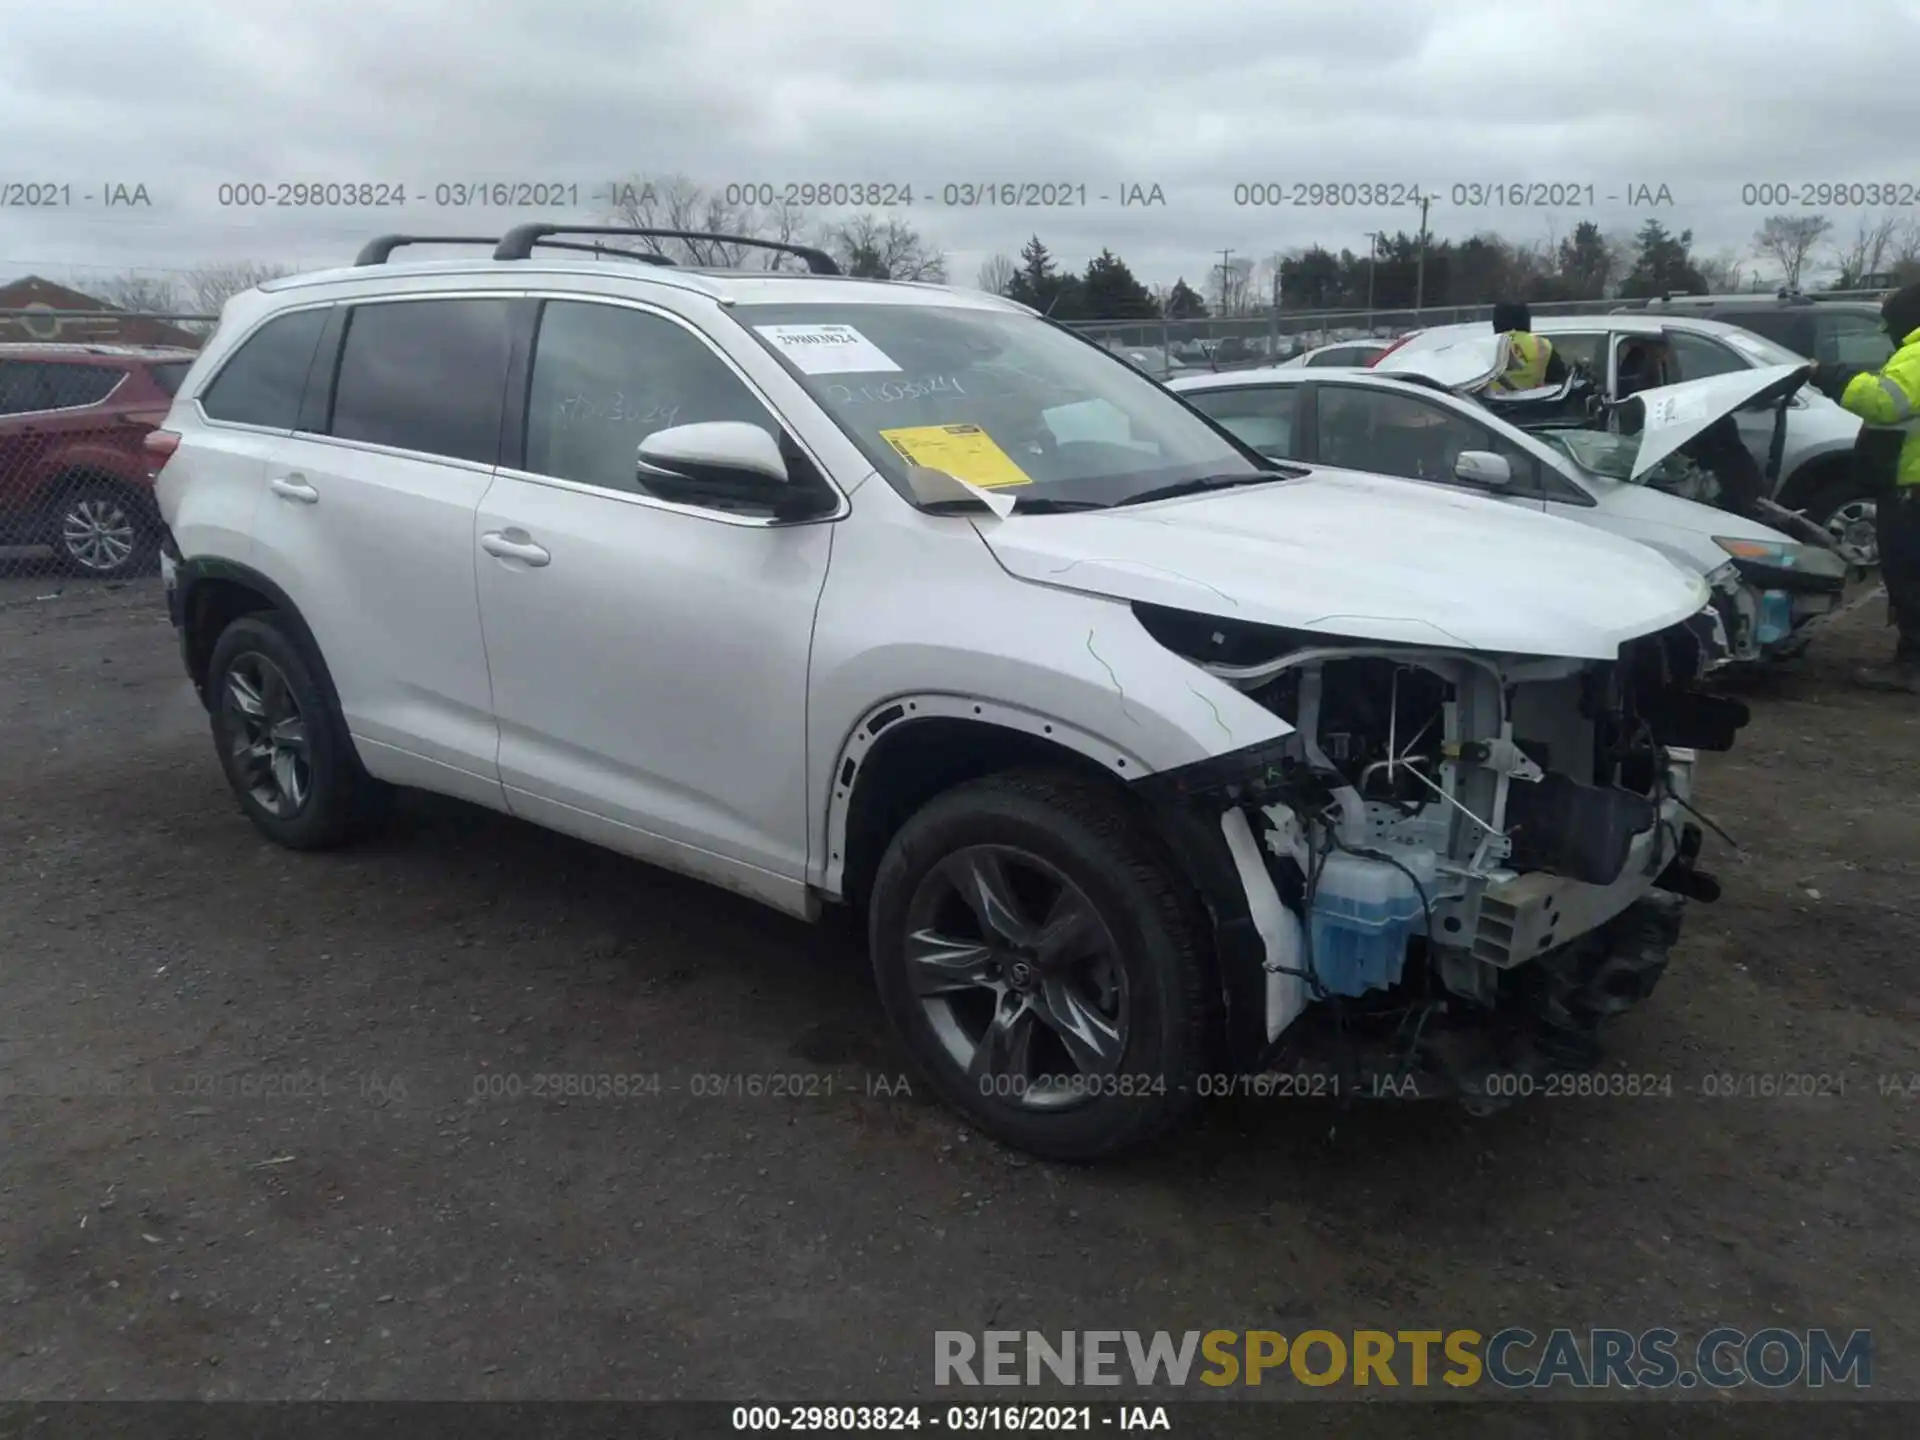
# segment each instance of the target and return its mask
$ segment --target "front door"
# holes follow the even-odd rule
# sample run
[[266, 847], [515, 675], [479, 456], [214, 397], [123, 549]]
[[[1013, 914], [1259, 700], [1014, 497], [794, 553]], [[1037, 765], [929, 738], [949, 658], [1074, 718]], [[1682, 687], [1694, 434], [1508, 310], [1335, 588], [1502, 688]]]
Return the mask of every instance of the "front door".
[[728, 361], [694, 331], [668, 315], [627, 304], [571, 299], [546, 302], [533, 351], [521, 464], [503, 468], [480, 508], [477, 532], [480, 601], [500, 743], [498, 768], [513, 812], [795, 910], [803, 909], [809, 831], [805, 769], [808, 660], [816, 605], [826, 574], [834, 526], [828, 523], [781, 524], [718, 493], [676, 484], [670, 495], [637, 473], [637, 447], [654, 430], [697, 422], [746, 421], [781, 435], [780, 422]]

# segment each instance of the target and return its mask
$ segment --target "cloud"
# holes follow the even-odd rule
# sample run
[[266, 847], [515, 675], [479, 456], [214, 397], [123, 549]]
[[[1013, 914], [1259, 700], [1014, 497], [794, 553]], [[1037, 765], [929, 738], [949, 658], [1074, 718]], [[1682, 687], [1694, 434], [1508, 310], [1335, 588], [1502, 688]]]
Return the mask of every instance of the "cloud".
[[[591, 196], [613, 177], [681, 172], [707, 183], [873, 181], [914, 187], [913, 222], [951, 253], [957, 278], [1036, 233], [1070, 263], [1110, 246], [1149, 279], [1201, 278], [1223, 248], [1260, 256], [1316, 241], [1364, 249], [1367, 230], [1416, 228], [1418, 209], [1234, 204], [1237, 184], [1417, 184], [1436, 196], [1429, 223], [1442, 236], [1492, 229], [1529, 239], [1588, 217], [1625, 231], [1653, 212], [1703, 249], [1744, 248], [1765, 212], [1741, 203], [1745, 183], [1852, 180], [1920, 184], [1912, 152], [1912, 56], [1920, 51], [1920, 15], [1907, 3], [1621, 3], [1517, 10], [1492, 3], [1324, 0], [1080, 0], [1044, 5], [982, 0], [935, 9], [898, 0], [844, 0], [819, 8], [769, 0], [708, 0], [698, 8], [518, 0], [205, 3], [159, 11], [124, 0], [86, 0], [10, 11], [0, 65], [0, 126], [9, 137], [6, 182], [67, 185], [70, 206], [1, 210], [0, 272], [185, 267], [220, 257], [330, 264], [384, 230], [489, 231], [546, 214], [436, 208], [436, 186], [493, 178], [577, 185], [582, 221], [598, 218]], [[222, 184], [404, 184], [404, 209], [221, 206]], [[1054, 183], [1088, 202], [1062, 207], [942, 205], [944, 187], [1005, 179]], [[1558, 181], [1580, 200], [1558, 210], [1470, 208], [1453, 186]], [[107, 184], [145, 185], [151, 206], [109, 209], [97, 198]], [[1624, 203], [1629, 186], [1667, 187], [1673, 204], [1656, 212]], [[1094, 198], [1158, 185], [1166, 204], [1134, 209]]]

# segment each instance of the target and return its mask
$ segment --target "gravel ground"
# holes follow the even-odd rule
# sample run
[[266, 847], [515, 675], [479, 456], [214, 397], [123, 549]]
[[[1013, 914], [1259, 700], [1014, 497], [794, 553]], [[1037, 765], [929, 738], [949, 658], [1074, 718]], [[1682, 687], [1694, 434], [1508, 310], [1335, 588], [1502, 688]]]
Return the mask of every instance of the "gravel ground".
[[[1619, 1069], [1671, 1078], [1671, 1097], [1537, 1099], [1482, 1121], [1431, 1104], [1223, 1101], [1162, 1151], [1097, 1171], [1030, 1163], [978, 1138], [905, 1083], [854, 945], [719, 892], [484, 812], [417, 797], [380, 840], [329, 856], [292, 856], [259, 839], [229, 799], [151, 580], [104, 588], [41, 577], [0, 580], [0, 1115], [0, 1395], [24, 1399], [931, 1398], [935, 1330], [1588, 1326], [1872, 1327], [1877, 1395], [1916, 1399], [1916, 1209], [1920, 918], [1912, 893], [1920, 847], [1920, 701], [1850, 691], [1841, 669], [1887, 647], [1878, 601], [1843, 624], [1795, 672], [1751, 691], [1756, 717], [1735, 753], [1706, 760], [1701, 806], [1746, 847], [1708, 842], [1726, 897], [1700, 908], [1662, 988], [1613, 1035]], [[536, 1076], [638, 1076], [626, 1098], [529, 1098]], [[744, 1076], [803, 1076], [800, 1095], [707, 1094]], [[1774, 1075], [1834, 1076], [1820, 1099], [1763, 1094]]]

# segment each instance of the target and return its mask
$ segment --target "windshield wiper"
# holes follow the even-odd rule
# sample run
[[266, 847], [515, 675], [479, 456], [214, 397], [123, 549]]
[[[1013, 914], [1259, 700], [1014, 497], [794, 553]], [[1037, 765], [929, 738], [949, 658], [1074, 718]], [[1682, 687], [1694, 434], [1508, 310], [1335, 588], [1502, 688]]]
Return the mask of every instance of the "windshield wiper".
[[1137, 493], [1115, 503], [1112, 509], [1212, 491], [1268, 483], [1278, 480], [1300, 478], [1311, 472], [1304, 467], [1289, 467], [1229, 475], [1207, 476], [1154, 488]]
[[[1089, 500], [1046, 497], [1016, 497], [1014, 513], [1021, 514], [1064, 513], [1108, 508], [1104, 502]], [[984, 508], [980, 502], [972, 499], [956, 499], [931, 502], [920, 507], [925, 513], [936, 514], [967, 513]]]

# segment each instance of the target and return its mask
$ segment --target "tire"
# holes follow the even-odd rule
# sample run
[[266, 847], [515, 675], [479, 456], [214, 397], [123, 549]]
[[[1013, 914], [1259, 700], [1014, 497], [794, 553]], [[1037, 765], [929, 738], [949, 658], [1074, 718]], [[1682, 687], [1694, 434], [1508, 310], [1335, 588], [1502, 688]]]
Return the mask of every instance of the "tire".
[[[1009, 1145], [1049, 1159], [1090, 1162], [1146, 1145], [1192, 1113], [1200, 1070], [1213, 1058], [1218, 1029], [1210, 964], [1198, 900], [1178, 879], [1158, 838], [1117, 798], [1095, 783], [1052, 772], [1020, 772], [970, 781], [933, 799], [897, 831], [878, 866], [869, 911], [869, 946], [882, 1003], [928, 1086], [982, 1130]], [[1001, 904], [965, 900], [984, 873]], [[1002, 916], [992, 941], [982, 913]], [[1006, 941], [1010, 931], [1040, 942], [1030, 947]]]
[[[261, 832], [282, 846], [299, 851], [334, 847], [367, 831], [382, 817], [389, 790], [364, 772], [341, 718], [317, 679], [318, 665], [280, 615], [266, 610], [235, 619], [220, 635], [209, 661], [207, 690], [215, 748], [241, 809]], [[265, 713], [247, 714], [253, 704]]]
[[1878, 543], [1875, 534], [1876, 496], [1850, 477], [1839, 477], [1816, 485], [1802, 508], [1809, 520], [1840, 542], [1843, 552], [1851, 563], [1870, 565], [1878, 564]]
[[158, 524], [150, 509], [125, 488], [103, 479], [82, 479], [61, 489], [49, 517], [48, 538], [58, 564], [68, 573], [98, 579], [118, 579], [153, 569], [158, 554]]

